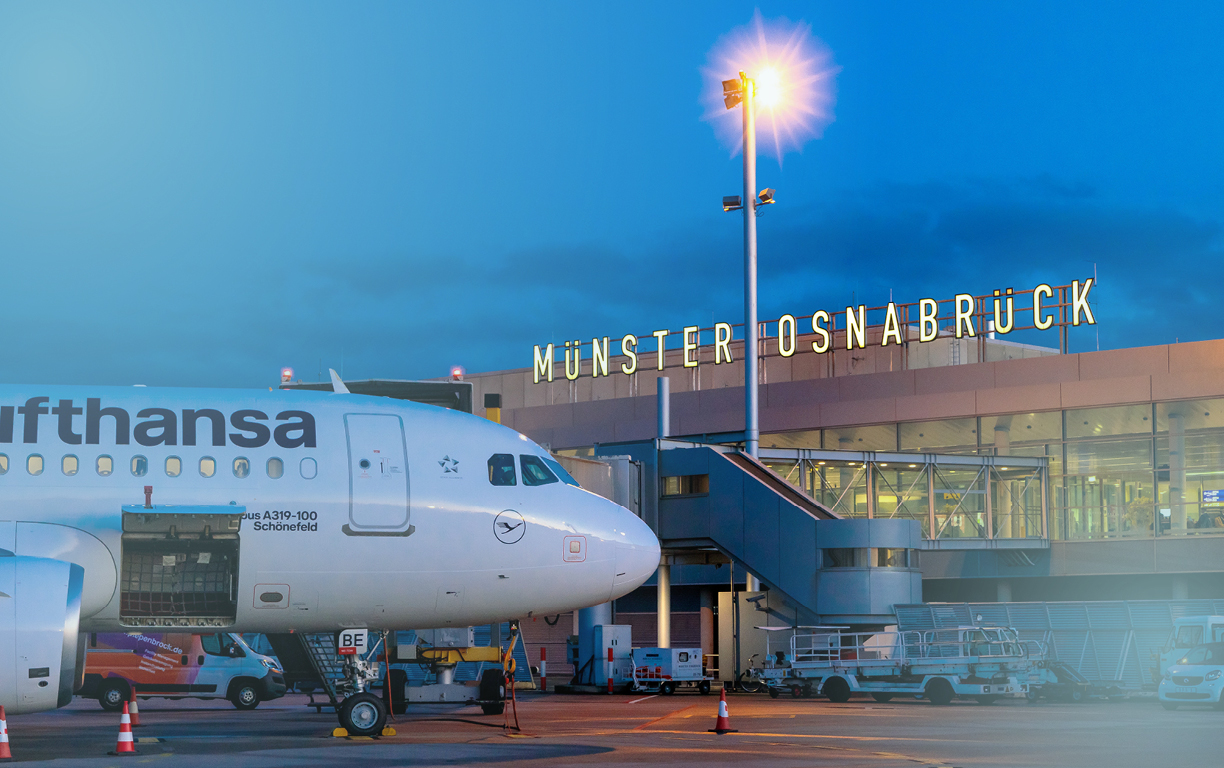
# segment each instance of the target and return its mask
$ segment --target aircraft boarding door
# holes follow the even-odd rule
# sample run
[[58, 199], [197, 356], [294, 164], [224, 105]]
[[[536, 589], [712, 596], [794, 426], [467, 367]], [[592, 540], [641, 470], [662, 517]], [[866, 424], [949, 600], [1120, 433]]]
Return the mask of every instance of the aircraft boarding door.
[[345, 421], [348, 449], [350, 498], [349, 521], [342, 529], [349, 535], [409, 536], [416, 530], [410, 523], [409, 481], [403, 425], [399, 415], [345, 414]]

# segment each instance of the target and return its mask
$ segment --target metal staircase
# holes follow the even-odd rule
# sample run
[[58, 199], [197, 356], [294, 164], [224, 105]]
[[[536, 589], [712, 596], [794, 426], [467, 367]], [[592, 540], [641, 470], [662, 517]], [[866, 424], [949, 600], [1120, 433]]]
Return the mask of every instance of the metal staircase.
[[[328, 697], [330, 706], [334, 707], [338, 706], [336, 682], [343, 679], [342, 667], [336, 648], [334, 635], [330, 633], [296, 633]], [[313, 693], [310, 696], [310, 705], [314, 705], [317, 711], [329, 704], [315, 703]]]

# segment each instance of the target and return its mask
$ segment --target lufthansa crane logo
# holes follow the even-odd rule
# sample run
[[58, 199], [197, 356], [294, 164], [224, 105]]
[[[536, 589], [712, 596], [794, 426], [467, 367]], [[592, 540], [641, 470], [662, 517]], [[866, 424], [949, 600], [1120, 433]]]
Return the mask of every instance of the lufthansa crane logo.
[[494, 522], [494, 532], [499, 541], [506, 544], [514, 544], [522, 538], [525, 532], [525, 518], [516, 511], [507, 509], [499, 513]]

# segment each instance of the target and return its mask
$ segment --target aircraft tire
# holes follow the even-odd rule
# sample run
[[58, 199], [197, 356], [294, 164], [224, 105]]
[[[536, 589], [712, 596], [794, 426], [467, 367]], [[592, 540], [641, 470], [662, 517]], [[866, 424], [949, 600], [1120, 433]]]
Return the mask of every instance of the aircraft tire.
[[340, 708], [338, 715], [340, 726], [346, 730], [350, 736], [376, 736], [381, 734], [387, 718], [386, 707], [380, 698], [367, 692], [353, 695], [345, 698]]
[[505, 705], [505, 701], [500, 701], [498, 702], [484, 702], [480, 703], [482, 711], [485, 715], [500, 715], [504, 713]]

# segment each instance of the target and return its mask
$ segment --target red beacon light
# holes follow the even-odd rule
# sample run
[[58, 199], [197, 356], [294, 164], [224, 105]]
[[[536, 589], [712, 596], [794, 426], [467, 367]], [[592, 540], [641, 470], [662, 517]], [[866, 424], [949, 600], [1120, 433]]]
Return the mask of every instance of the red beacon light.
[[289, 383], [292, 379], [294, 371], [291, 367], [285, 367], [281, 369], [281, 383]]
[[453, 381], [463, 381], [465, 371], [462, 366], [454, 366], [451, 370], [450, 374]]

